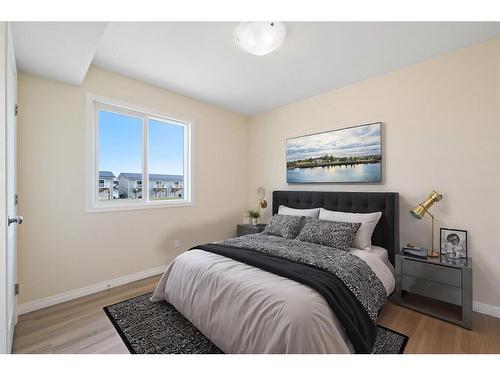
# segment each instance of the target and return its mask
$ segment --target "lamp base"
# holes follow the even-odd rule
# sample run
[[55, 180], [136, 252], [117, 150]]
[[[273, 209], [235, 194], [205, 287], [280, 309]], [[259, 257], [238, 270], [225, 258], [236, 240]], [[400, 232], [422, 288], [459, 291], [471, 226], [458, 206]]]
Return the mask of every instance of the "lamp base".
[[432, 249], [428, 249], [430, 250], [427, 250], [427, 256], [430, 257], [439, 257], [440, 253]]

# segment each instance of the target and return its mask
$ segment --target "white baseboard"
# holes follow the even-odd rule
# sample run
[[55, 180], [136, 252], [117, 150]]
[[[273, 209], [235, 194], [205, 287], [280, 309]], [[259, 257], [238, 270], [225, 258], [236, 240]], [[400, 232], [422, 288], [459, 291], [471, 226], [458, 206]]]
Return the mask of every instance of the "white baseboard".
[[47, 297], [22, 304], [17, 306], [17, 314], [20, 315], [24, 314], [54, 305], [78, 298], [116, 287], [163, 273], [168, 265], [164, 265], [117, 278], [92, 285]]
[[473, 311], [474, 311], [488, 315], [495, 317], [500, 318], [500, 307], [479, 302], [475, 301], [473, 303]]

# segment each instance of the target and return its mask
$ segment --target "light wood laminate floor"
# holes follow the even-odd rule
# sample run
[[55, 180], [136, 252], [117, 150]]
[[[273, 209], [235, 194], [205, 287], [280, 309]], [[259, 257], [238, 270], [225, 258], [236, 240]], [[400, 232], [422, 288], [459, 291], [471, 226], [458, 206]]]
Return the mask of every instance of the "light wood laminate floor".
[[[15, 330], [14, 343], [14, 353], [128, 353], [126, 347], [103, 311], [103, 307], [153, 290], [160, 276], [146, 279], [50, 307], [20, 316]], [[483, 314], [474, 313], [474, 330], [470, 331], [434, 318], [388, 303], [381, 314], [379, 324], [410, 336], [405, 353], [500, 353], [500, 320]]]

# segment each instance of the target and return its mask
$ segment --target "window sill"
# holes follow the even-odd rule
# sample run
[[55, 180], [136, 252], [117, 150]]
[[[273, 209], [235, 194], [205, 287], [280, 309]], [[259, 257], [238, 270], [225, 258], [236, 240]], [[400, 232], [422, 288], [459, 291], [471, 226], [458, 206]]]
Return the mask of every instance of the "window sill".
[[164, 201], [160, 202], [142, 202], [131, 204], [127, 202], [127, 204], [120, 202], [116, 202], [116, 204], [108, 204], [102, 205], [96, 204], [92, 206], [86, 206], [86, 213], [95, 213], [106, 212], [123, 211], [140, 210], [149, 209], [166, 208], [185, 207], [194, 206], [194, 203], [191, 201], [167, 202]]

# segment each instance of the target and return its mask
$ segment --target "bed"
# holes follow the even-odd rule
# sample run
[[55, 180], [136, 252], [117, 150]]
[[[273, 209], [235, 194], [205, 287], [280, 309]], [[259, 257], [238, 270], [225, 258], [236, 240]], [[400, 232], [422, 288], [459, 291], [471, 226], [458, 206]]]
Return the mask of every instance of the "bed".
[[[353, 249], [339, 253], [354, 265], [343, 266], [344, 274], [333, 276], [323, 268], [324, 260], [309, 259], [310, 264], [284, 259], [266, 251], [268, 243], [275, 242], [272, 247], [293, 253], [293, 246], [300, 245], [295, 254], [320, 254], [325, 249], [312, 246], [303, 248], [301, 241], [285, 240], [263, 235], [248, 235], [244, 241], [251, 244], [246, 251], [237, 239], [219, 245], [211, 244], [200, 246], [178, 256], [170, 265], [161, 278], [152, 297], [152, 301], [166, 300], [170, 303], [225, 353], [338, 353], [369, 352], [369, 337], [381, 308], [394, 289], [393, 265], [395, 252], [399, 244], [398, 193], [274, 191], [273, 196], [273, 214], [277, 214], [279, 205], [300, 209], [323, 207], [328, 210], [359, 213], [382, 212], [372, 236], [372, 247], [370, 251]], [[361, 293], [357, 300], [351, 295]], [[261, 245], [263, 250], [255, 251]], [[351, 283], [349, 291], [345, 289]]]

